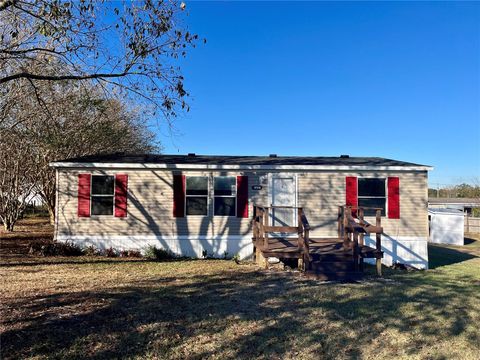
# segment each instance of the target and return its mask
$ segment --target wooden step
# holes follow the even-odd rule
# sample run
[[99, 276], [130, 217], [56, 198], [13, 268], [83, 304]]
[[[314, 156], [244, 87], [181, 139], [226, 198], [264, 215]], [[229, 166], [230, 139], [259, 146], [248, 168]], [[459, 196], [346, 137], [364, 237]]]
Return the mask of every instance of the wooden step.
[[310, 238], [310, 244], [322, 243], [326, 243], [330, 244], [335, 243], [343, 243], [343, 239], [335, 238]]
[[262, 251], [262, 256], [266, 258], [271, 257], [275, 257], [281, 259], [299, 259], [297, 258], [303, 257], [302, 256], [301, 252], [297, 251], [284, 252], [268, 251]]
[[312, 261], [334, 262], [353, 262], [353, 256], [351, 253], [347, 252], [346, 253], [340, 252], [336, 252], [338, 253], [310, 253], [310, 254]]

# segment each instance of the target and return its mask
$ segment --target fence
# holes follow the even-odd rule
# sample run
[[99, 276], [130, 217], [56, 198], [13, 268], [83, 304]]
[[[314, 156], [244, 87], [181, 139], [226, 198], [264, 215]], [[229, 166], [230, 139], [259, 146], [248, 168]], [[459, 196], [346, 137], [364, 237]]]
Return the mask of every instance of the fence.
[[465, 232], [474, 233], [480, 233], [480, 217], [475, 217], [467, 216], [466, 214], [464, 224], [464, 230]]

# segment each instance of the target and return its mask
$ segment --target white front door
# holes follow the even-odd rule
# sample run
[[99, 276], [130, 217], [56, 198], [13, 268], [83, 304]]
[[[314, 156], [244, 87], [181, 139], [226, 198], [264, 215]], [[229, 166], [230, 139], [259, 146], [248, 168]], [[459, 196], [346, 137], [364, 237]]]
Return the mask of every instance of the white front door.
[[273, 208], [271, 212], [272, 218], [272, 226], [296, 226], [296, 209], [292, 208], [275, 208], [275, 206], [282, 206], [295, 207], [297, 195], [296, 192], [296, 179], [295, 175], [287, 174], [288, 175], [272, 174], [270, 183], [271, 187], [271, 204]]

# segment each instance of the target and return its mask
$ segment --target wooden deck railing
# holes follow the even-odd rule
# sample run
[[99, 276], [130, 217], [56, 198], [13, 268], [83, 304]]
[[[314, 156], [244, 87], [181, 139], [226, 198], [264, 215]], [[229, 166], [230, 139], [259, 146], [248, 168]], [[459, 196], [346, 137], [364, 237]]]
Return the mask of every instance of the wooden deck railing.
[[303, 255], [303, 270], [308, 270], [310, 266], [310, 261], [309, 246], [310, 238], [309, 234], [310, 230], [310, 226], [306, 216], [304, 212], [303, 208], [299, 207], [298, 210], [298, 243], [299, 249]]
[[[381, 276], [381, 260], [382, 256], [381, 245], [381, 234], [383, 233], [383, 229], [381, 225], [381, 215], [382, 209], [380, 208], [357, 207], [349, 206], [339, 206], [338, 211], [338, 237], [344, 239], [344, 249], [352, 248], [354, 261], [355, 270], [358, 270], [358, 266], [363, 266], [363, 258], [360, 258], [359, 253], [359, 245], [364, 245], [364, 234], [375, 234], [376, 248], [376, 262], [377, 274]], [[370, 224], [369, 222], [365, 220], [365, 210], [375, 210], [375, 217], [376, 221], [375, 225]], [[354, 213], [357, 217], [357, 220], [354, 216]]]
[[[298, 236], [298, 249], [301, 256], [301, 267], [305, 270], [309, 269], [311, 259], [310, 258], [309, 250], [310, 236], [309, 237], [310, 227], [307, 218], [302, 207], [282, 206], [271, 206], [269, 207], [254, 205], [253, 230], [253, 236], [257, 247], [261, 247], [263, 252], [268, 252], [269, 248], [269, 234], [276, 234], [280, 233], [285, 234], [291, 234], [296, 233]], [[270, 211], [276, 209], [291, 209], [297, 211], [297, 226], [272, 226], [270, 223]]]

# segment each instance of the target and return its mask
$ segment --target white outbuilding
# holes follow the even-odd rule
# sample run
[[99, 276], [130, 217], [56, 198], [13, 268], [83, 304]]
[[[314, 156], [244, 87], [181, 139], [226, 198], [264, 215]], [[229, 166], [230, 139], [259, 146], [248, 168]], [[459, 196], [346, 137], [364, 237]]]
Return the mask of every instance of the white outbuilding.
[[464, 215], [463, 211], [454, 209], [428, 208], [429, 220], [429, 242], [454, 245], [464, 245]]

